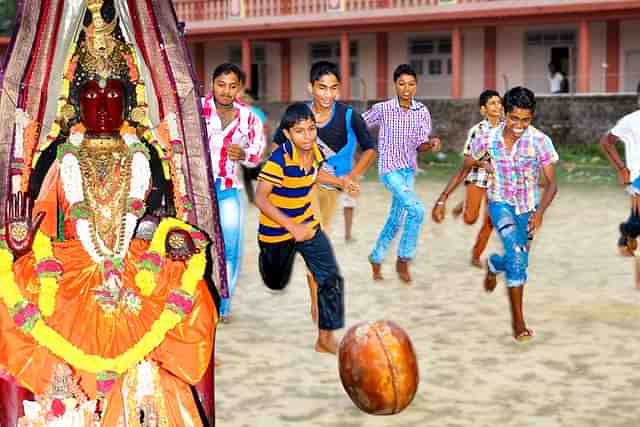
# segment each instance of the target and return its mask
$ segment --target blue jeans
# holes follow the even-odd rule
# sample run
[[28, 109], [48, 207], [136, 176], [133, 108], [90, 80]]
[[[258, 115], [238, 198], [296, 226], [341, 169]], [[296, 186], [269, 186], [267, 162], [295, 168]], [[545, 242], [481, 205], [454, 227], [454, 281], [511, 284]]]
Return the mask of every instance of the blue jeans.
[[376, 263], [381, 263], [388, 251], [391, 244], [404, 222], [404, 229], [398, 247], [398, 257], [407, 260], [415, 258], [417, 242], [424, 219], [425, 211], [424, 206], [414, 190], [415, 186], [415, 170], [406, 168], [387, 173], [380, 177], [381, 182], [392, 194], [392, 205], [386, 222], [369, 257], [370, 261]]
[[226, 316], [230, 313], [231, 299], [235, 292], [236, 285], [239, 274], [242, 261], [244, 222], [244, 206], [238, 189], [234, 188], [225, 190], [221, 190], [219, 186], [218, 181], [216, 187], [221, 225], [224, 243], [225, 262], [226, 262], [229, 298], [221, 298], [220, 316]]
[[489, 213], [493, 224], [501, 239], [504, 250], [504, 255], [492, 254], [489, 258], [489, 269], [495, 273], [506, 273], [506, 281], [508, 287], [516, 287], [523, 286], [527, 280], [528, 254], [528, 227], [529, 213], [516, 214], [514, 206], [500, 202], [489, 202]]

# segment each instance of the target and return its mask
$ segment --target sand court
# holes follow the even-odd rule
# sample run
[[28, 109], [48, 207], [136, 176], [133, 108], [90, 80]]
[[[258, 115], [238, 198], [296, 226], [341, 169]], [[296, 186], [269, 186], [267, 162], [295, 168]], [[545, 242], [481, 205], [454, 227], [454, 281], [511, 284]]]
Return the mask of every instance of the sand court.
[[[617, 224], [629, 214], [623, 192], [612, 186], [560, 185], [559, 192], [532, 247], [528, 284], [525, 290], [525, 317], [536, 336], [526, 344], [516, 343], [511, 335], [509, 308], [502, 277], [494, 294], [486, 294], [482, 288], [483, 272], [469, 265], [471, 250], [480, 223], [470, 227], [452, 217], [450, 211], [463, 196], [462, 188], [449, 200], [446, 222], [436, 226], [429, 213], [445, 181], [420, 179], [416, 188], [429, 214], [420, 237], [417, 258], [411, 267], [414, 280], [412, 287], [402, 284], [394, 272], [395, 246], [383, 265], [384, 282], [373, 282], [367, 257], [390, 208], [390, 194], [377, 182], [364, 182], [354, 222], [355, 243], [344, 244], [342, 215], [338, 214], [330, 236], [345, 280], [346, 327], [339, 337], [352, 325], [365, 320], [388, 319], [403, 327], [413, 341], [422, 377], [415, 400], [402, 414], [378, 418], [358, 411], [342, 388], [337, 370], [337, 358], [312, 351], [317, 331], [310, 319], [308, 289], [300, 256], [289, 287], [283, 292], [270, 291], [259, 281], [256, 234], [258, 210], [247, 205], [244, 262], [232, 308], [232, 322], [218, 327], [216, 351], [222, 362], [216, 373], [217, 425], [224, 427], [289, 426], [385, 427], [430, 426], [639, 426], [640, 417], [640, 291], [634, 288], [632, 260], [616, 256]], [[495, 235], [483, 257], [501, 246]]]

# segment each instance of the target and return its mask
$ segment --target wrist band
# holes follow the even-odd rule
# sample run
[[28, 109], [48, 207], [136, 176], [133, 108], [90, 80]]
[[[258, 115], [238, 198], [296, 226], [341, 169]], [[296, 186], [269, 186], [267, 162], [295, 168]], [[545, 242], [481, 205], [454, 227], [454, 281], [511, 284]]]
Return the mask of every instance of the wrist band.
[[436, 205], [445, 205], [445, 202], [443, 201], [438, 201], [437, 200]]

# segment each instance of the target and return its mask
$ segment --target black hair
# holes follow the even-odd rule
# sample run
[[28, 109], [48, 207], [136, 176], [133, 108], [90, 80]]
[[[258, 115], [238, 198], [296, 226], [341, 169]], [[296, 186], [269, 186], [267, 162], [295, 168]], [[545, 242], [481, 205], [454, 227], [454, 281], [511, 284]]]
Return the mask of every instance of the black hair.
[[511, 89], [505, 93], [503, 101], [504, 107], [506, 113], [511, 112], [514, 108], [527, 109], [534, 114], [536, 106], [535, 94], [527, 88], [519, 86]]
[[315, 117], [313, 113], [308, 106], [308, 105], [302, 102], [297, 102], [288, 106], [282, 118], [280, 126], [282, 130], [289, 130], [297, 123], [306, 120], [310, 119], [315, 123]]
[[397, 82], [401, 75], [406, 75], [413, 76], [416, 80], [417, 82], [417, 75], [414, 69], [411, 65], [407, 64], [401, 64], [396, 67], [396, 68], [393, 73], [393, 78], [394, 82]]
[[237, 65], [232, 63], [224, 63], [217, 66], [214, 71], [212, 77], [212, 81], [218, 77], [222, 75], [233, 73], [237, 76], [241, 84], [244, 84], [246, 79], [246, 75], [244, 71]]
[[331, 62], [327, 61], [320, 61], [313, 64], [311, 68], [309, 77], [311, 85], [325, 75], [333, 74], [339, 82], [340, 80], [340, 74], [337, 65]]
[[496, 97], [500, 98], [500, 94], [497, 91], [493, 90], [485, 90], [480, 94], [479, 99], [479, 106], [481, 107], [486, 106], [488, 102], [491, 98]]

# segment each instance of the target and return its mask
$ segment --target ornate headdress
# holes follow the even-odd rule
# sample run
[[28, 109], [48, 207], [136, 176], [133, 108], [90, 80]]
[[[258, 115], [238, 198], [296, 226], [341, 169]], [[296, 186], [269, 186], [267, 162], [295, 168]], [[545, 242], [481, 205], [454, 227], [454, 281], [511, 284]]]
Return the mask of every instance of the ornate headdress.
[[118, 25], [118, 19], [114, 15], [109, 23], [103, 16], [106, 8], [108, 16], [108, 4], [103, 0], [88, 0], [86, 21], [90, 19], [90, 22], [82, 27], [82, 32], [68, 60], [65, 69], [62, 92], [60, 98], [58, 117], [68, 125], [79, 120], [78, 108], [80, 87], [88, 80], [97, 80], [103, 87], [108, 79], [116, 79], [122, 81], [125, 87], [126, 107], [126, 118], [136, 122], [143, 123], [147, 117], [144, 89], [144, 82], [140, 79], [134, 51], [131, 45], [126, 42]]

